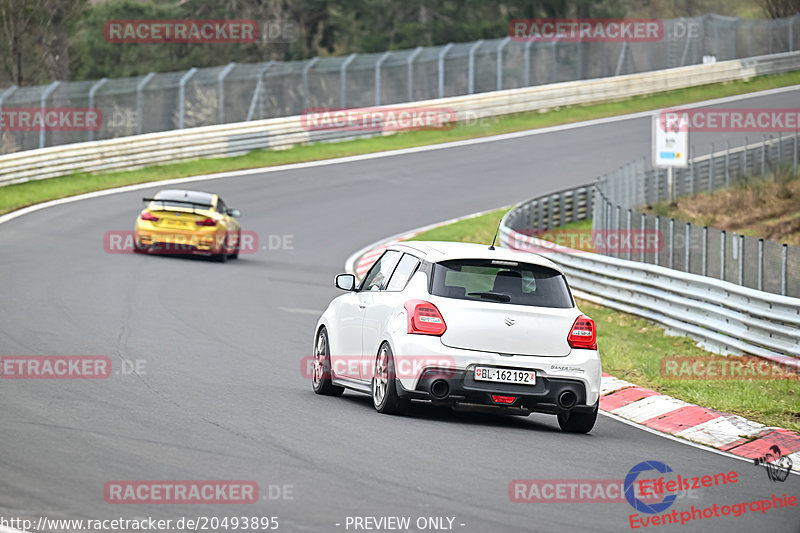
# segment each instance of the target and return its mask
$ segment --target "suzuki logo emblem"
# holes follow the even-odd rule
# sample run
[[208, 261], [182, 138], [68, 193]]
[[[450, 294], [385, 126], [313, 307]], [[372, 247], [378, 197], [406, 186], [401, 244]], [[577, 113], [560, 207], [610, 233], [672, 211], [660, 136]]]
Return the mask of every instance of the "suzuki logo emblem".
[[515, 320], [513, 318], [507, 317], [505, 320], [505, 324], [510, 327], [511, 326], [515, 324]]

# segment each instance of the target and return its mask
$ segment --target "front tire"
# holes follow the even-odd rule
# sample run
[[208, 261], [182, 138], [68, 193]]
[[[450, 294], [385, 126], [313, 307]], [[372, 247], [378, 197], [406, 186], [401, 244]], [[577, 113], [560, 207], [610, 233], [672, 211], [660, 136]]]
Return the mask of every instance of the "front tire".
[[373, 405], [378, 412], [385, 414], [403, 414], [408, 408], [410, 401], [407, 399], [400, 398], [397, 392], [397, 384], [395, 368], [393, 356], [391, 349], [386, 342], [381, 347], [375, 361], [372, 383], [372, 389]]
[[316, 341], [313, 359], [312, 376], [312, 386], [315, 393], [320, 395], [333, 396], [341, 396], [344, 391], [344, 387], [333, 385], [331, 379], [331, 364], [329, 343], [326, 330], [322, 328], [319, 333]]
[[593, 411], [589, 413], [566, 412], [558, 413], [557, 416], [559, 425], [562, 431], [573, 433], [589, 433], [594, 427], [597, 418], [599, 403], [599, 399], [594, 407]]

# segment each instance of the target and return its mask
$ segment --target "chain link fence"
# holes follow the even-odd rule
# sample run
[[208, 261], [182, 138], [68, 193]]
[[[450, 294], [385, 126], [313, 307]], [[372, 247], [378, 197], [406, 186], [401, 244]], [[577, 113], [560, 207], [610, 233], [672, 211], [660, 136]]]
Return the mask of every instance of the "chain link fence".
[[169, 73], [152, 73], [140, 77], [74, 82], [56, 82], [45, 86], [0, 88], [0, 111], [12, 108], [98, 108], [102, 114], [102, 127], [94, 131], [51, 131], [42, 126], [39, 131], [0, 131], [0, 154], [71, 143], [193, 127], [296, 115], [308, 107], [362, 107], [392, 104], [570, 81], [644, 72], [701, 63], [705, 60], [721, 61], [796, 50], [800, 36], [800, 15], [785, 19], [767, 20], [745, 19], [708, 15], [702, 17], [664, 20], [664, 39], [660, 42], [518, 42], [507, 38], [370, 54], [318, 58], [302, 61], [237, 64]]
[[[777, 294], [800, 297], [800, 247], [752, 237], [640, 212], [640, 207], [669, 201], [667, 169], [644, 169], [644, 162], [634, 162], [597, 179], [592, 230], [620, 230], [620, 233], [641, 230], [643, 234], [656, 230], [660, 241], [656, 251], [622, 252], [608, 254], [619, 258], [654, 264], [735, 283], [742, 286]], [[673, 187], [675, 197], [726, 188], [749, 179], [765, 179], [790, 173], [798, 174], [798, 133], [763, 140], [733, 149], [726, 145], [725, 150], [690, 159], [688, 168], [674, 168]]]

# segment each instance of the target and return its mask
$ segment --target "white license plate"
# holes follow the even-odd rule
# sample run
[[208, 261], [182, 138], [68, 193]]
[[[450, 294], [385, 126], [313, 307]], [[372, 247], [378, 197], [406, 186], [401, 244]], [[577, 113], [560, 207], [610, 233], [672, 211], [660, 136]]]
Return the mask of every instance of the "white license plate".
[[474, 379], [477, 381], [499, 382], [506, 383], [530, 385], [535, 385], [535, 371], [521, 370], [475, 366]]

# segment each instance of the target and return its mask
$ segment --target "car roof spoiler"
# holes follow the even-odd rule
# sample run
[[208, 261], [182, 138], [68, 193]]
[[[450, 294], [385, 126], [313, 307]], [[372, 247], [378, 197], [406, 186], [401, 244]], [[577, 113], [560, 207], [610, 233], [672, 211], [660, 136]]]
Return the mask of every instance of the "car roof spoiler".
[[[162, 210], [168, 210], [168, 206], [165, 205], [166, 202], [181, 204], [185, 204], [191, 208], [194, 213], [197, 207], [204, 209], [209, 209], [213, 207], [212, 204], [210, 204], [185, 200], [161, 199], [143, 197], [143, 202], [162, 202]], [[171, 207], [177, 207], [176, 205]]]

